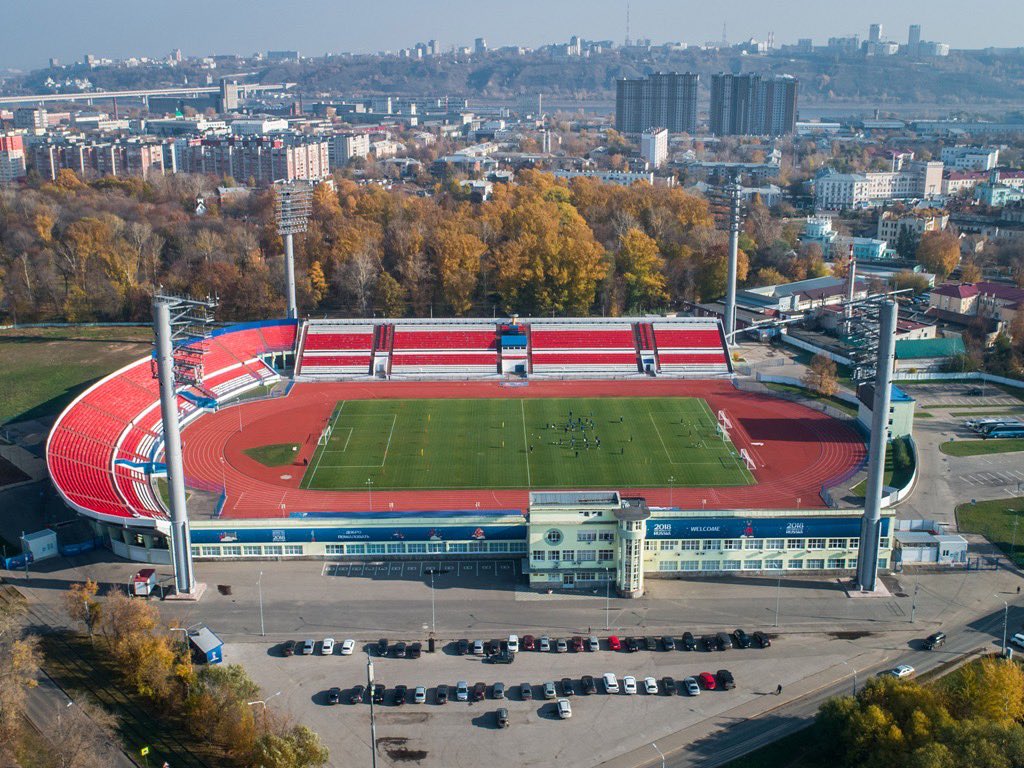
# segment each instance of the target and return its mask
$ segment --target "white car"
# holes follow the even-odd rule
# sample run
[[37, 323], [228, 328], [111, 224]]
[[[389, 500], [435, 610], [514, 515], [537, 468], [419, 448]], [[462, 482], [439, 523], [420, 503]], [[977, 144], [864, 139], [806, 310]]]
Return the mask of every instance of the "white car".
[[594, 636], [590, 636], [588, 639], [588, 649], [592, 652], [596, 652], [600, 650], [600, 643], [598, 637]]
[[519, 652], [519, 640], [518, 636], [514, 634], [510, 634], [508, 638], [507, 645], [508, 651], [513, 654]]
[[311, 639], [307, 639], [303, 641], [302, 650], [302, 655], [309, 655], [313, 654], [315, 646], [315, 640]]
[[658, 695], [658, 685], [657, 680], [653, 677], [646, 677], [644, 680], [644, 684], [645, 692], [650, 695]]
[[915, 671], [911, 665], [901, 664], [889, 671], [889, 674], [897, 678], [906, 678], [913, 675]]
[[352, 655], [354, 651], [355, 645], [355, 641], [352, 639], [346, 639], [342, 642], [340, 651], [341, 655]]
[[538, 642], [538, 650], [541, 652], [550, 652], [551, 646], [550, 638], [546, 636], [542, 636]]
[[610, 694], [619, 693], [619, 685], [615, 674], [611, 673], [604, 673], [602, 680], [606, 693]]
[[1024, 648], [1024, 633], [1017, 633], [1010, 639], [1010, 643], [1014, 644], [1020, 647]]
[[696, 696], [700, 694], [700, 688], [695, 677], [687, 677], [682, 681], [682, 685], [688, 696]]
[[469, 699], [469, 689], [468, 682], [464, 681], [458, 681], [456, 688], [456, 700], [460, 702], [467, 702]]
[[568, 699], [562, 698], [557, 701], [557, 708], [559, 719], [569, 719], [572, 715], [571, 705]]
[[483, 640], [477, 640], [473, 641], [473, 654], [480, 656], [484, 655], [484, 644]]
[[636, 694], [637, 690], [637, 682], [635, 676], [628, 675], [623, 677], [622, 681], [623, 693], [629, 695]]
[[413, 702], [416, 704], [422, 704], [426, 702], [426, 688], [423, 686], [417, 686], [414, 691]]
[[323, 640], [321, 648], [321, 654], [324, 656], [328, 656], [332, 655], [334, 650], [335, 644], [335, 639], [328, 637]]

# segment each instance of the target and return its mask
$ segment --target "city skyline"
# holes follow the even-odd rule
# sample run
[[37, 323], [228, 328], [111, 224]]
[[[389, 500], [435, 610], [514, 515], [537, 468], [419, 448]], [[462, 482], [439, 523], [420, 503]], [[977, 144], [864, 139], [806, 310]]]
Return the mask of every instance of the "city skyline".
[[[62, 0], [41, 0], [30, 5], [16, 4], [5, 12], [7, 24], [20, 32], [7, 41], [0, 67], [25, 70], [43, 67], [50, 56], [65, 62], [81, 61], [86, 52], [108, 57], [159, 56], [179, 47], [188, 56], [227, 53], [249, 54], [270, 49], [296, 49], [308, 57], [338, 52], [371, 53], [410, 46], [419, 40], [437, 39], [443, 51], [454, 45], [472, 45], [475, 37], [486, 37], [490, 46], [517, 45], [535, 47], [566, 39], [573, 34], [590, 39], [610, 39], [621, 45], [626, 33], [625, 0], [566, 1], [555, 6], [532, 0], [521, 1], [513, 18], [500, 13], [507, 5], [453, 0], [424, 17], [421, 5], [402, 0], [393, 1], [386, 26], [377, 23], [373, 7], [343, 7], [321, 0], [303, 0], [287, 5], [288, 12], [317, 23], [290, 25], [294, 32], [283, 31], [289, 26], [272, 23], [282, 6], [269, 0], [211, 5], [185, 0], [176, 6], [177, 18], [203, 15], [207, 23], [190, 25], [155, 24], [151, 9], [119, 0], [100, 0], [86, 5]], [[996, 26], [975, 18], [963, 19], [962, 6], [949, 0], [938, 0], [925, 11], [918, 7], [897, 8], [880, 0], [866, 0], [853, 7], [833, 7], [823, 19], [818, 5], [807, 0], [769, 3], [744, 0], [695, 18], [692, 5], [632, 0], [630, 37], [698, 44], [723, 39], [723, 24], [730, 43], [774, 34], [777, 46], [811, 36], [820, 45], [830, 37], [856, 34], [867, 40], [869, 24], [880, 23], [885, 38], [905, 42], [910, 23], [922, 25], [922, 39], [945, 41], [955, 48], [1015, 47], [1021, 44], [1014, 21], [1024, 21], [1024, 11], [1019, 4], [997, 0], [991, 10], [1005, 22]], [[61, 24], [41, 24], [41, 18], [62, 19]]]

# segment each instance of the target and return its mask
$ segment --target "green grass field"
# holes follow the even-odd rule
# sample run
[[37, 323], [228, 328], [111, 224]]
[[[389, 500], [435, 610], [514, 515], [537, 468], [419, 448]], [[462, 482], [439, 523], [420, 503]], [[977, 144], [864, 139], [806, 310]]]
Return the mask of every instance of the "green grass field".
[[1000, 453], [1024, 451], [1024, 438], [1004, 438], [1002, 439], [974, 439], [950, 441], [940, 444], [940, 451], [945, 454], [958, 457], [996, 454]]
[[[716, 429], [716, 418], [701, 398], [500, 399], [366, 400], [340, 402], [333, 413], [328, 443], [317, 448], [301, 484], [303, 488], [329, 490], [363, 490], [372, 479], [374, 489], [401, 490], [499, 488], [595, 488], [729, 486], [754, 484], [754, 479], [731, 442], [723, 441]], [[573, 421], [585, 421], [567, 432], [571, 412]]]
[[246, 449], [243, 453], [258, 462], [269, 467], [276, 467], [291, 464], [295, 459], [295, 452], [299, 449], [299, 444], [289, 443], [275, 444]]

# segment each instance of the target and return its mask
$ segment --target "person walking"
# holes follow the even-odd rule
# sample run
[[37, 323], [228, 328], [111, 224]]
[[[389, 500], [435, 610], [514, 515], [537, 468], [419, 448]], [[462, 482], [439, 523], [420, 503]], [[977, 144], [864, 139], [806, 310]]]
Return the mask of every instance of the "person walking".
[[777, 687], [775, 694], [777, 695], [781, 695], [783, 688], [783, 687], [780, 683]]

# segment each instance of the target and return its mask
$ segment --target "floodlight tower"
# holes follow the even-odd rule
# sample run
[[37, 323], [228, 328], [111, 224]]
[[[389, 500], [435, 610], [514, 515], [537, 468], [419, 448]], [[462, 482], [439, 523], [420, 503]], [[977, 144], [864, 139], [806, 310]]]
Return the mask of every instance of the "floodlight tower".
[[287, 318], [292, 319], [298, 318], [296, 296], [293, 235], [297, 233], [305, 232], [311, 211], [312, 201], [312, 186], [303, 181], [276, 184], [275, 214], [278, 226], [277, 231], [284, 238], [285, 252], [285, 270], [287, 301]]
[[155, 343], [154, 376], [159, 380], [160, 398], [171, 521], [171, 551], [177, 595], [198, 598], [203, 588], [195, 582], [191, 550], [190, 528], [187, 511], [177, 397], [177, 385], [202, 385], [204, 370], [204, 358], [216, 301], [210, 298], [199, 300], [158, 293], [153, 296], [153, 308]]
[[730, 345], [734, 342], [736, 327], [736, 303], [739, 235], [742, 222], [742, 187], [739, 173], [735, 173], [730, 180], [714, 188], [709, 195], [712, 211], [719, 226], [723, 225], [728, 229], [729, 235], [728, 267], [726, 293], [723, 322], [726, 339]]

